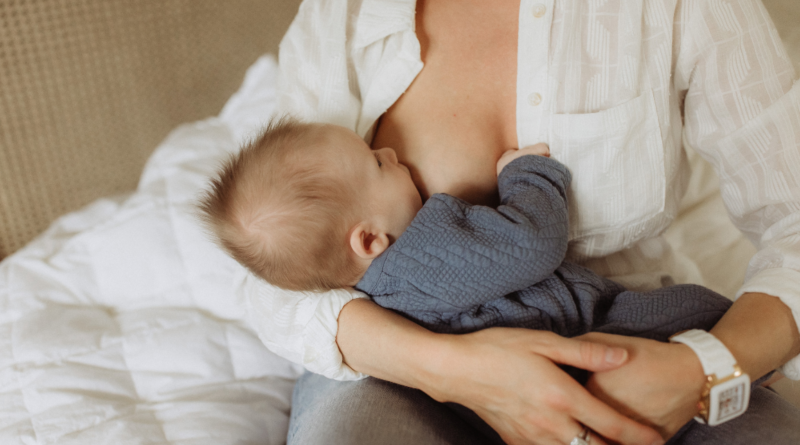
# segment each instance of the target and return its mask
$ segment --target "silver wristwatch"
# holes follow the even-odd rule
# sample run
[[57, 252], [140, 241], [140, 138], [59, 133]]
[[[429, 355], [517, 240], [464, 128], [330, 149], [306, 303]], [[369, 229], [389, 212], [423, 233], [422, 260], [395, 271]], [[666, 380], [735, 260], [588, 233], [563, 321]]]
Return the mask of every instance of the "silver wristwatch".
[[697, 355], [701, 363], [707, 381], [698, 404], [699, 412], [695, 419], [699, 422], [714, 426], [723, 423], [739, 416], [745, 412], [749, 403], [751, 382], [749, 376], [743, 372], [730, 352], [723, 343], [711, 334], [705, 331], [695, 329], [682, 332], [670, 337], [670, 341], [684, 344], [690, 347]]

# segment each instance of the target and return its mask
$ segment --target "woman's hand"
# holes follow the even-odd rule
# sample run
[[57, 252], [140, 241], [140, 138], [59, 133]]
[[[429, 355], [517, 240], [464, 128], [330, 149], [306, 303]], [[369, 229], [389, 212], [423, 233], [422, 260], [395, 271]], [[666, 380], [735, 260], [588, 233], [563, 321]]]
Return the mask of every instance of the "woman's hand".
[[[437, 400], [457, 402], [472, 409], [501, 435], [509, 445], [528, 444], [567, 444], [587, 426], [609, 440], [626, 445], [647, 445], [664, 442], [657, 431], [627, 418], [597, 399], [554, 363], [561, 363], [596, 372], [609, 371], [625, 363], [628, 356], [626, 350], [593, 343], [560, 337], [554, 333], [523, 329], [493, 328], [465, 335], [446, 335], [433, 333], [394, 312], [385, 309], [366, 299], [356, 299], [347, 304], [340, 314], [337, 341], [346, 364], [358, 371], [383, 379], [422, 390]], [[608, 443], [593, 433], [591, 445], [601, 445]]]
[[[705, 379], [699, 359], [688, 346], [614, 335], [591, 333], [577, 338], [590, 342], [626, 348], [630, 357], [627, 363], [615, 369], [596, 372], [586, 386], [592, 394], [618, 410], [655, 427], [666, 438], [671, 436], [697, 413], [697, 406]], [[800, 336], [790, 308], [776, 298], [766, 294], [746, 293], [739, 298], [710, 332], [726, 345], [744, 371], [753, 379], [757, 379], [800, 353]]]
[[627, 354], [624, 349], [609, 347], [599, 344], [564, 338], [552, 333], [521, 329], [493, 328], [469, 334], [447, 337], [452, 347], [444, 349], [449, 352], [441, 358], [441, 372], [436, 373], [422, 389], [437, 400], [457, 402], [470, 408], [495, 429], [507, 444], [568, 444], [586, 426], [593, 431], [591, 443], [595, 445], [608, 443], [600, 436], [615, 443], [648, 445], [664, 443], [657, 432], [622, 415], [597, 399], [554, 363], [561, 363], [592, 371], [611, 371], [627, 361]]
[[697, 413], [697, 406], [705, 379], [702, 367], [696, 355], [689, 347], [682, 344], [664, 343], [645, 339], [598, 333], [591, 333], [576, 338], [589, 342], [625, 348], [629, 354], [629, 359], [625, 364], [614, 369], [595, 372], [585, 386], [595, 396], [620, 412], [651, 426], [658, 430], [665, 439], [673, 435]]

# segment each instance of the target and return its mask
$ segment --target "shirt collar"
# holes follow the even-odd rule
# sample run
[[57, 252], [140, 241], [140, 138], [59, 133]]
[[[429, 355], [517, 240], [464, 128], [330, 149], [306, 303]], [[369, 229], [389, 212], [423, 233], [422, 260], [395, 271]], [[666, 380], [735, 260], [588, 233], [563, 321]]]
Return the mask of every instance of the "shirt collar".
[[358, 17], [354, 43], [357, 48], [363, 48], [388, 36], [396, 33], [415, 30], [415, 16], [416, 0], [364, 0], [361, 6]]

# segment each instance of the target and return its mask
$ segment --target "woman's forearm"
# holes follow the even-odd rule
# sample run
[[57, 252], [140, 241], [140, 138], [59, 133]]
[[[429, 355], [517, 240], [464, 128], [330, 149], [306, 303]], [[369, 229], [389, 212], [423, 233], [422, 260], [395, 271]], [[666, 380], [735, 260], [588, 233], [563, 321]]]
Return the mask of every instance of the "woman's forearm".
[[366, 299], [356, 299], [345, 305], [339, 316], [339, 329], [337, 335], [337, 343], [346, 364], [355, 370], [378, 378], [411, 387], [424, 390], [435, 378], [437, 366], [443, 355], [441, 352], [446, 343], [443, 335], [434, 333], [389, 310], [385, 309]]
[[[686, 344], [662, 343], [638, 338], [603, 334], [589, 334], [581, 338], [627, 348], [632, 357], [629, 363], [615, 370], [593, 374], [587, 386], [593, 394], [620, 411], [642, 419], [657, 427], [665, 438], [672, 436], [697, 413], [697, 402], [707, 380], [696, 354]], [[785, 363], [800, 352], [800, 336], [790, 309], [779, 299], [765, 294], [749, 293], [741, 296], [710, 332], [726, 345], [744, 371], [754, 380]]]
[[718, 338], [727, 346], [741, 367], [754, 380], [800, 354], [800, 334], [791, 311], [779, 298], [759, 293], [746, 293], [741, 296], [711, 331]]
[[663, 442], [655, 430], [632, 421], [595, 399], [579, 384], [556, 365], [553, 361], [596, 372], [617, 368], [628, 359], [624, 349], [559, 337], [553, 333], [523, 329], [493, 328], [466, 335], [435, 334], [396, 314], [364, 299], [356, 299], [345, 305], [339, 316], [337, 342], [346, 363], [353, 369], [379, 378], [422, 390], [436, 400], [457, 402], [470, 408], [498, 432], [506, 443], [560, 443], [570, 438], [585, 425], [600, 435], [625, 445], [643, 445]]

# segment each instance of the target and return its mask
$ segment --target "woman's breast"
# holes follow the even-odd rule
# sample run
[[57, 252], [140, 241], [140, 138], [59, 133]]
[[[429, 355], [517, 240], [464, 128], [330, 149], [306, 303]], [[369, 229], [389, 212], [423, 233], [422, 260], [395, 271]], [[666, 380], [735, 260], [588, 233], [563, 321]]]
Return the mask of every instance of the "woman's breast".
[[492, 204], [497, 201], [496, 161], [504, 151], [517, 146], [516, 125], [516, 67], [518, 3], [504, 1], [505, 7], [479, 0], [465, 0], [469, 7], [457, 2], [434, 0], [419, 0], [417, 7], [417, 33], [422, 51], [423, 69], [405, 93], [382, 117], [372, 143], [373, 148], [392, 147], [397, 151], [399, 160], [409, 167], [416, 183], [425, 199], [434, 193], [448, 193], [473, 203]]

